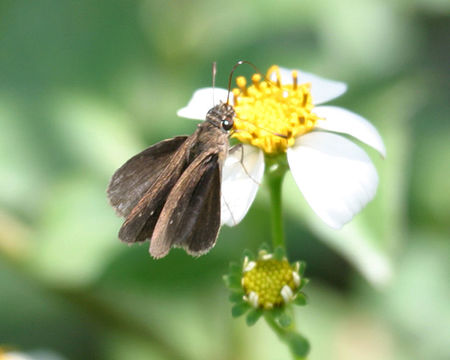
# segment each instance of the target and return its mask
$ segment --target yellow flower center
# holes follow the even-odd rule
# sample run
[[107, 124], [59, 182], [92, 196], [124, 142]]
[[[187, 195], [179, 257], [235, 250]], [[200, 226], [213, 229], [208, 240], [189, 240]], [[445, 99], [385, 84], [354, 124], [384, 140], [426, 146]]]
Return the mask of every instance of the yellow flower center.
[[299, 277], [294, 275], [295, 271], [298, 275], [298, 270], [292, 267], [286, 259], [280, 261], [273, 258], [268, 259], [260, 259], [252, 263], [251, 269], [244, 272], [242, 279], [242, 286], [246, 295], [246, 299], [255, 307], [260, 307], [266, 309], [270, 309], [276, 306], [280, 306], [286, 302], [286, 296], [292, 296], [293, 292], [299, 287]]
[[[252, 75], [252, 83], [248, 88], [246, 78], [241, 76], [236, 79], [237, 88], [233, 89], [236, 116], [235, 120], [233, 137], [244, 143], [259, 147], [267, 154], [276, 154], [281, 153], [294, 144], [295, 138], [313, 129], [318, 117], [312, 113], [313, 105], [310, 90], [311, 83], [298, 84], [298, 71], [292, 71], [292, 84], [282, 85], [280, 72], [278, 66], [274, 65], [268, 71], [264, 80], [259, 73]], [[269, 80], [274, 72], [277, 80], [274, 82]]]

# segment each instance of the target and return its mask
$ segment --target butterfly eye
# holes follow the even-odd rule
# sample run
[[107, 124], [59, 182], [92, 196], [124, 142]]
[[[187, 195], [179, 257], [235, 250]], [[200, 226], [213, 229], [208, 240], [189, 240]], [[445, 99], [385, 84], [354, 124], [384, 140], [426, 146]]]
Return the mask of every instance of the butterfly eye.
[[233, 126], [234, 121], [233, 120], [232, 118], [226, 118], [226, 119], [222, 121], [222, 128], [227, 131], [231, 129]]

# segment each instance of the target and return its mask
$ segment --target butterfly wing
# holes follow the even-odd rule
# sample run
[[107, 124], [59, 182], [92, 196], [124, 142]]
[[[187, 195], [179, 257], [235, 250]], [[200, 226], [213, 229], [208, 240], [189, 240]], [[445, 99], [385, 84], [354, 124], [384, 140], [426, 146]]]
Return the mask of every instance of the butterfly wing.
[[[195, 255], [197, 256], [207, 252], [215, 245], [220, 227], [221, 210], [220, 205], [220, 198], [221, 178], [219, 169], [216, 168], [215, 172], [211, 180], [212, 184], [208, 192], [205, 197], [205, 201], [201, 212], [197, 222], [193, 229], [191, 236], [187, 238], [186, 242], [180, 245], [191, 255]], [[177, 246], [178, 242], [174, 245]]]
[[167, 255], [172, 246], [179, 246], [185, 248], [190, 255], [199, 255], [208, 251], [215, 243], [220, 226], [220, 201], [221, 163], [219, 154], [206, 152], [198, 156], [186, 169], [170, 193], [154, 229], [150, 247], [150, 254], [157, 259]]
[[162, 141], [148, 148], [130, 159], [115, 172], [111, 179], [107, 192], [111, 204], [116, 211], [120, 216], [127, 217], [140, 200], [148, 190], [156, 181], [162, 172], [167, 166], [175, 153], [186, 140], [188, 136], [180, 136], [174, 138]]
[[153, 230], [170, 193], [188, 165], [190, 160], [188, 155], [190, 147], [195, 140], [191, 135], [183, 144], [179, 149], [168, 161], [158, 177], [131, 211], [121, 228], [119, 232], [119, 238], [125, 242], [137, 242], [144, 241], [152, 237]]

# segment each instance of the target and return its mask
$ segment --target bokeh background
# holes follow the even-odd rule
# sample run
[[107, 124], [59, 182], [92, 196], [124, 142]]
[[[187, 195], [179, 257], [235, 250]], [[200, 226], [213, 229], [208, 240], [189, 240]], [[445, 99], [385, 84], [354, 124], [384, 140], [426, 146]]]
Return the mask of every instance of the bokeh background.
[[[380, 185], [376, 199], [342, 231], [329, 230], [310, 210], [289, 176], [284, 187], [285, 218], [290, 259], [307, 261], [309, 306], [297, 310], [298, 329], [312, 342], [311, 360], [450, 359], [450, 233], [450, 147], [448, 54], [450, 2], [443, 0], [347, 0], [308, 1], [230, 0], [49, 1], [0, 0], [0, 343], [48, 359], [219, 359], [290, 359], [288, 352], [262, 320], [250, 329], [242, 318], [233, 321], [222, 278], [230, 260], [238, 260], [244, 248], [256, 249], [262, 241], [270, 242], [267, 192], [260, 191], [256, 202], [243, 222], [235, 228], [222, 228], [217, 246], [207, 255], [194, 260], [179, 249], [158, 262], [149, 257], [147, 245], [128, 247], [116, 238], [121, 221], [109, 206], [104, 191], [114, 170], [135, 153], [162, 139], [193, 132], [197, 123], [176, 117], [176, 110], [185, 105], [196, 88], [211, 85], [211, 62], [218, 61], [217, 85], [224, 88], [232, 65], [243, 58], [266, 70], [272, 63], [312, 72], [349, 83], [349, 93], [333, 102], [366, 116], [378, 127], [388, 147], [385, 161], [366, 147], [380, 174]], [[250, 70], [243, 65], [237, 73], [249, 76]]]

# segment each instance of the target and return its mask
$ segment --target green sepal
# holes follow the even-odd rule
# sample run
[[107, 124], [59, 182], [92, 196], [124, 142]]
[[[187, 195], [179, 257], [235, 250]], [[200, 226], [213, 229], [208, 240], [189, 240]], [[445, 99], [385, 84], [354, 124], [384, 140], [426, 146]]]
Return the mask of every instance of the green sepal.
[[247, 325], [250, 326], [254, 325], [259, 319], [262, 315], [263, 314], [263, 310], [261, 309], [253, 309], [247, 314], [246, 321]]
[[304, 306], [308, 303], [308, 298], [307, 300], [306, 294], [302, 293], [303, 292], [298, 292], [296, 295], [296, 297], [293, 302], [295, 305]]
[[234, 303], [244, 302], [243, 298], [244, 294], [243, 292], [232, 292], [229, 297], [229, 300]]
[[287, 332], [284, 338], [289, 347], [291, 351], [295, 356], [304, 358], [309, 353], [310, 347], [308, 340], [302, 336], [294, 332]]
[[257, 252], [264, 251], [268, 253], [270, 253], [271, 249], [270, 245], [264, 242], [259, 246], [258, 250], [259, 251]]
[[236, 318], [237, 317], [241, 316], [247, 312], [251, 307], [248, 303], [241, 303], [233, 306], [231, 310], [232, 314], [232, 317]]
[[271, 317], [280, 326], [284, 328], [288, 327], [292, 322], [292, 318], [291, 317], [286, 311], [286, 307], [282, 306], [284, 307], [277, 307], [269, 311], [267, 315]]
[[307, 285], [309, 283], [309, 279], [307, 278], [301, 278], [301, 280], [299, 288], [300, 289]]
[[231, 290], [240, 291], [238, 290], [242, 291], [242, 285], [241, 287], [240, 277], [232, 276], [228, 275], [224, 275], [223, 278], [224, 281], [226, 286]]
[[271, 317], [276, 320], [280, 316], [284, 309], [283, 309], [280, 307], [274, 307], [274, 308], [269, 311], [268, 310], [268, 315]]
[[276, 322], [281, 310], [280, 308], [276, 307], [275, 308], [268, 310], [264, 311], [264, 316], [267, 320], [268, 317], [270, 320], [270, 321], [274, 321]]
[[242, 272], [242, 266], [234, 262], [231, 262], [229, 265], [229, 274], [232, 275], [241, 276]]
[[233, 275], [229, 275], [224, 277], [226, 283], [229, 288], [234, 289], [241, 289], [241, 277], [239, 276]]
[[300, 262], [299, 263], [299, 274], [302, 278], [304, 274], [306, 269], [306, 263], [302, 261]]
[[279, 261], [282, 261], [285, 257], [285, 252], [283, 248], [281, 247], [277, 247], [274, 252], [274, 258]]
[[250, 261], [257, 259], [256, 258], [256, 257], [254, 253], [250, 250], [249, 249], [245, 249], [242, 254], [242, 263], [244, 260], [246, 256]]

